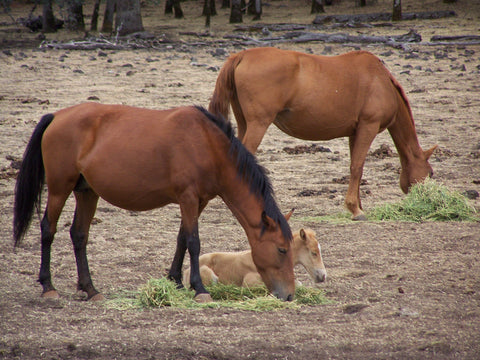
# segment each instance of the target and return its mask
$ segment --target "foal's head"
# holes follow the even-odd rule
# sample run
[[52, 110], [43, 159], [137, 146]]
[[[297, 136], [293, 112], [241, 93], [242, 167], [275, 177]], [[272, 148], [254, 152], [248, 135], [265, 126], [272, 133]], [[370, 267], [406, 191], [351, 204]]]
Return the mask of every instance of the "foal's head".
[[421, 156], [417, 158], [412, 162], [403, 167], [400, 176], [400, 186], [402, 190], [405, 194], [408, 193], [410, 187], [418, 182], [422, 182], [425, 178], [433, 176], [433, 170], [428, 160], [434, 151], [437, 147], [436, 145], [428, 150], [422, 151]]
[[[295, 291], [293, 267], [292, 246], [291, 239], [285, 236], [285, 231], [281, 229], [280, 224], [268, 216], [264, 212], [262, 215], [262, 222], [263, 230], [259, 240], [251, 244], [251, 251], [253, 260], [262, 279], [270, 292], [277, 297], [283, 300], [289, 301], [293, 300]], [[284, 217], [287, 221], [291, 214], [291, 212]]]
[[322, 257], [320, 244], [319, 244], [314, 231], [310, 229], [301, 229], [294, 233], [293, 248], [294, 246], [294, 263], [303, 265], [317, 286], [326, 280], [327, 274]]

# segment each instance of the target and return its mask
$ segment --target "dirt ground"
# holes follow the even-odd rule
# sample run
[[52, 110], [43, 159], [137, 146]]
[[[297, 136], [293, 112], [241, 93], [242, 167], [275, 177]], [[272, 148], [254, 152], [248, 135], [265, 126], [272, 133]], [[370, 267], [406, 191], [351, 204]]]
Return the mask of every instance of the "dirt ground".
[[[143, 9], [145, 28], [156, 36], [176, 40], [171, 46], [154, 49], [115, 51], [40, 50], [38, 36], [11, 24], [9, 16], [0, 16], [0, 74], [3, 80], [0, 89], [0, 297], [0, 357], [27, 359], [247, 359], [381, 359], [394, 358], [477, 359], [480, 355], [480, 223], [331, 222], [318, 220], [320, 215], [341, 213], [347, 185], [339, 179], [349, 174], [348, 140], [344, 138], [321, 143], [332, 152], [288, 154], [283, 148], [311, 144], [289, 137], [271, 126], [258, 152], [259, 161], [268, 169], [281, 210], [297, 208], [290, 222], [293, 229], [308, 227], [316, 230], [329, 276], [323, 287], [331, 303], [327, 305], [261, 313], [232, 310], [184, 310], [165, 308], [140, 311], [111, 309], [107, 304], [86, 302], [76, 291], [76, 267], [69, 235], [74, 203], [71, 198], [61, 217], [52, 256], [53, 280], [62, 297], [58, 300], [41, 299], [37, 279], [40, 259], [38, 218], [34, 220], [22, 245], [14, 252], [12, 240], [12, 208], [16, 170], [34, 126], [43, 114], [89, 100], [161, 109], [191, 104], [208, 105], [218, 71], [227, 57], [220, 52], [212, 54], [213, 45], [191, 46], [191, 42], [205, 39], [179, 33], [189, 30], [203, 32], [200, 4], [183, 3], [186, 19], [178, 21], [166, 16], [150, 5]], [[480, 190], [480, 45], [441, 45], [411, 44], [406, 50], [381, 45], [329, 44], [312, 42], [303, 44], [281, 43], [273, 46], [335, 56], [358, 47], [373, 52], [381, 58], [406, 90], [415, 118], [419, 140], [424, 149], [438, 143], [439, 147], [431, 160], [437, 181], [456, 191]], [[150, 278], [165, 275], [172, 259], [180, 218], [177, 206], [172, 205], [151, 212], [137, 213], [121, 210], [101, 201], [92, 228], [88, 251], [94, 284], [108, 298], [137, 289]], [[432, 35], [480, 35], [480, 5], [473, 1], [460, 1], [453, 6], [434, 1], [403, 0], [403, 11], [456, 10], [456, 18], [404, 22], [383, 27], [315, 30], [321, 32], [343, 32], [355, 35], [397, 35], [414, 28], [427, 43]], [[393, 157], [367, 157], [361, 194], [365, 210], [386, 202], [397, 202], [404, 197], [398, 185], [399, 160], [388, 132], [378, 135], [370, 151], [386, 144], [394, 151]], [[243, 250], [249, 247], [244, 232], [226, 206], [215, 198], [202, 214], [200, 225], [202, 252]], [[311, 24], [310, 5], [302, 1], [271, 1], [265, 5], [262, 22]], [[361, 10], [345, 0], [326, 11], [340, 13], [390, 11], [391, 1], [380, 1]], [[235, 29], [228, 22], [228, 11], [219, 9], [219, 16], [212, 19], [209, 40], [221, 38]], [[83, 37], [64, 31], [46, 35], [47, 39]], [[313, 285], [303, 269], [296, 269], [297, 278], [306, 286]], [[226, 54], [243, 49], [226, 43], [221, 46]], [[25, 16], [25, 8], [13, 6], [13, 17]], [[250, 37], [262, 37], [261, 33], [242, 33]], [[480, 211], [479, 198], [470, 202]], [[255, 24], [247, 16], [243, 25]]]

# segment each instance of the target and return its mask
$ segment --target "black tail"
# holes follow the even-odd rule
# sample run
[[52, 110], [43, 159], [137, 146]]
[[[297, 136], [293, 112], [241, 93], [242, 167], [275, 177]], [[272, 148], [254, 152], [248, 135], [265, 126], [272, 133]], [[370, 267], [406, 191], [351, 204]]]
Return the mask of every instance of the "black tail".
[[26, 232], [31, 221], [34, 209], [37, 206], [41, 203], [41, 193], [44, 183], [44, 177], [45, 173], [41, 150], [41, 140], [46, 129], [54, 118], [54, 114], [48, 114], [43, 116], [37, 125], [33, 133], [25, 151], [21, 167], [16, 181], [15, 192], [13, 231], [15, 246], [19, 244]]

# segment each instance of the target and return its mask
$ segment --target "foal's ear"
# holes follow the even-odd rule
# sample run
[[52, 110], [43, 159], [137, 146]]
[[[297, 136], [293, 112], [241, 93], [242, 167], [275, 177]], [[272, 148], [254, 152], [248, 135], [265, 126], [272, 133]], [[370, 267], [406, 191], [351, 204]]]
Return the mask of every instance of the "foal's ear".
[[424, 155], [426, 160], [428, 160], [435, 150], [437, 149], [438, 145], [434, 145], [433, 147], [428, 150], [424, 151]]
[[277, 225], [275, 221], [266, 214], [264, 210], [262, 213], [262, 221], [265, 227], [270, 230], [275, 230]]
[[291, 212], [289, 212], [284, 216], [287, 221], [289, 221], [289, 220], [293, 213], [295, 209], [296, 208], [294, 208], [289, 211]]
[[300, 236], [302, 240], [306, 242], [307, 238], [306, 234], [303, 228], [300, 230]]

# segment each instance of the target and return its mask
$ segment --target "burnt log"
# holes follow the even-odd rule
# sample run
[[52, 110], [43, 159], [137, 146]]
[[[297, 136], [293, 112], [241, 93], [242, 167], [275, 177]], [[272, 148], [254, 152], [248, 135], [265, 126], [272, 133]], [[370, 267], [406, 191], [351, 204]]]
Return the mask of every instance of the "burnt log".
[[[314, 24], [321, 24], [321, 25], [329, 23], [358, 23], [369, 22], [388, 21], [392, 20], [392, 13], [368, 13], [370, 14], [330, 15], [318, 15], [313, 21]], [[456, 16], [455, 11], [425, 11], [427, 12], [402, 13], [402, 20], [429, 19], [436, 19]]]

